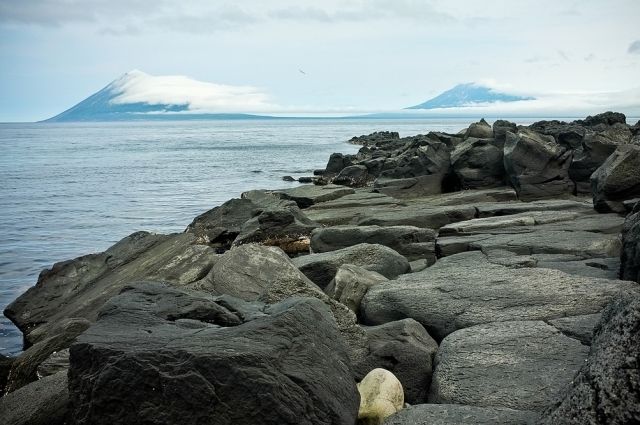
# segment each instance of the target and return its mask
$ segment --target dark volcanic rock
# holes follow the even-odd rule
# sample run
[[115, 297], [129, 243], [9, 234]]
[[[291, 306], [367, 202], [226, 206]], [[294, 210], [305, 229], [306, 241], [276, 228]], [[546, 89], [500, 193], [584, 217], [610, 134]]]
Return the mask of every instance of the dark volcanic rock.
[[386, 227], [376, 226], [337, 226], [315, 229], [311, 236], [310, 249], [315, 253], [332, 251], [363, 243], [379, 244], [390, 247], [411, 261], [422, 258], [427, 259], [431, 265], [435, 260], [435, 232], [430, 229], [423, 229], [412, 226], [390, 226]]
[[506, 140], [506, 132], [508, 131], [513, 133], [517, 133], [517, 125], [509, 121], [503, 120], [496, 120], [493, 124], [492, 128], [493, 130], [493, 137], [499, 147], [503, 148]]
[[367, 373], [376, 368], [383, 368], [393, 373], [402, 384], [405, 396], [405, 401], [411, 404], [425, 402], [432, 377], [433, 359], [438, 347], [437, 343], [429, 335], [422, 325], [411, 319], [404, 320], [387, 323], [383, 325], [365, 328], [368, 341], [368, 356], [362, 361], [354, 365], [357, 380], [360, 381]]
[[420, 404], [418, 405], [410, 406], [389, 417], [385, 420], [384, 425], [533, 425], [538, 417], [538, 413], [527, 411], [521, 411], [498, 407], [480, 407], [455, 404]]
[[67, 374], [66, 370], [32, 383], [0, 398], [0, 422], [4, 425], [62, 425], [67, 424], [69, 395], [67, 384]]
[[345, 155], [341, 153], [335, 153], [331, 154], [325, 169], [325, 174], [332, 175], [338, 174], [341, 170], [353, 164], [353, 162], [355, 159], [355, 155]]
[[591, 176], [591, 185], [594, 207], [599, 212], [614, 212], [625, 213], [625, 208], [623, 202], [625, 200], [640, 197], [640, 146], [632, 145], [620, 145], [615, 151]]
[[410, 269], [407, 259], [392, 249], [382, 245], [362, 243], [357, 245], [329, 252], [313, 254], [294, 258], [293, 262], [309, 279], [322, 288], [326, 287], [335, 276], [339, 267], [344, 264], [352, 264], [377, 272], [390, 279], [396, 278], [399, 274], [407, 273]]
[[383, 131], [378, 131], [380, 132], [375, 132], [368, 135], [364, 135], [353, 137], [347, 141], [348, 143], [356, 145], [367, 146], [374, 146], [380, 144], [385, 143], [399, 139], [399, 132]]
[[540, 424], [640, 424], [640, 343], [640, 294], [629, 294], [618, 298], [604, 310], [601, 320], [596, 329], [588, 359], [576, 377], [566, 389], [559, 393], [559, 401], [545, 412]]
[[504, 164], [507, 175], [521, 200], [531, 200], [573, 194], [574, 184], [568, 176], [568, 169], [571, 163], [572, 151], [568, 150], [557, 143], [553, 137], [539, 134], [527, 129], [520, 129], [517, 135], [508, 131], [504, 149]]
[[640, 283], [640, 201], [632, 211], [625, 221], [622, 232], [622, 246], [620, 272], [621, 279], [634, 281]]
[[589, 349], [578, 341], [562, 334], [554, 328], [540, 321], [514, 321], [483, 324], [454, 332], [443, 340], [435, 359], [435, 370], [428, 400], [433, 403], [464, 404], [486, 407], [505, 407], [520, 410], [542, 410], [552, 401], [556, 393], [569, 383], [584, 362]]
[[453, 170], [458, 179], [461, 189], [475, 189], [496, 187], [504, 185], [505, 175], [503, 160], [503, 150], [501, 146], [497, 146], [494, 139], [489, 139], [467, 138], [464, 142], [460, 143], [451, 154], [451, 162]]
[[139, 423], [152, 424], [339, 424], [356, 423], [359, 401], [346, 350], [328, 308], [318, 300], [303, 298], [292, 299], [272, 306], [244, 306], [245, 310], [260, 310], [249, 321], [227, 304], [204, 295], [190, 294], [156, 284], [143, 284], [127, 290], [106, 305], [96, 323], [71, 348], [71, 367], [69, 373], [72, 416], [75, 424], [110, 425]]
[[346, 306], [355, 313], [358, 312], [362, 298], [366, 293], [370, 287], [388, 280], [379, 273], [364, 269], [361, 267], [350, 264], [343, 264], [337, 271], [334, 279], [325, 287], [325, 292], [328, 296]]
[[225, 249], [228, 248], [240, 232], [243, 224], [260, 213], [263, 210], [257, 206], [249, 199], [231, 199], [220, 206], [212, 209], [196, 217], [187, 228], [186, 231], [194, 234], [205, 243], [214, 244]]
[[493, 130], [491, 126], [482, 118], [479, 122], [472, 123], [465, 132], [464, 138], [493, 138]]
[[14, 360], [14, 358], [5, 356], [0, 353], [0, 398], [3, 393], [4, 395], [8, 377]]
[[371, 179], [370, 179], [367, 167], [364, 165], [359, 164], [357, 165], [353, 165], [343, 168], [338, 175], [330, 181], [335, 184], [348, 186], [353, 187], [360, 187], [365, 186], [369, 183]]
[[262, 192], [269, 195], [273, 195], [284, 200], [294, 201], [300, 208], [306, 208], [316, 204], [333, 200], [355, 193], [353, 189], [346, 188], [342, 186], [330, 185], [321, 186], [313, 185], [302, 185], [294, 188], [264, 191], [256, 191], [246, 192], [243, 197], [247, 196], [255, 200], [257, 193]]
[[599, 114], [593, 116], [589, 116], [583, 120], [579, 120], [575, 121], [575, 123], [586, 126], [596, 126], [602, 124], [609, 125], [613, 125], [617, 123], [626, 124], [626, 117], [624, 114], [615, 112], [607, 111], [607, 112]]
[[555, 120], [550, 121], [539, 121], [529, 126], [528, 128], [540, 134], [552, 136], [558, 144], [568, 149], [575, 149], [581, 146], [582, 141], [586, 131], [582, 125], [575, 123], [568, 123]]

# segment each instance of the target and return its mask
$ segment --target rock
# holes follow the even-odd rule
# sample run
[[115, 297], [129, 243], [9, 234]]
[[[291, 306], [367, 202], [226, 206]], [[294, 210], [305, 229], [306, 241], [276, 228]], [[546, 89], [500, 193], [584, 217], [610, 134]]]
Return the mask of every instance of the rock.
[[364, 425], [382, 425], [386, 417], [390, 416], [400, 410], [404, 407], [404, 399], [402, 386], [400, 382], [392, 373], [386, 370], [378, 368], [371, 371], [364, 378], [357, 386], [360, 394], [360, 406], [358, 414], [358, 423]]
[[314, 177], [308, 176], [302, 176], [298, 178], [298, 182], [300, 183], [304, 183], [306, 184], [315, 182], [314, 181]]
[[34, 382], [0, 398], [0, 423], [7, 425], [63, 425], [67, 423], [69, 394], [67, 387], [67, 371], [62, 371]]
[[407, 273], [410, 269], [407, 259], [392, 249], [382, 245], [378, 245], [362, 243], [354, 246], [324, 253], [311, 254], [293, 259], [293, 263], [312, 281], [322, 288], [326, 287], [335, 276], [339, 267], [344, 264], [352, 264], [379, 273], [389, 279], [396, 278], [399, 274]]
[[564, 334], [570, 337], [578, 340], [585, 345], [591, 345], [592, 338], [594, 329], [602, 316], [599, 312], [595, 314], [585, 315], [581, 316], [565, 317], [549, 320], [547, 323], [554, 327]]
[[590, 177], [621, 144], [625, 144], [629, 142], [630, 136], [625, 141], [624, 138], [618, 140], [606, 136], [605, 133], [596, 133], [590, 132], [585, 136], [580, 148], [575, 151], [573, 160], [569, 169], [569, 175], [576, 184], [577, 193], [591, 194]]
[[492, 130], [493, 128], [493, 133], [492, 137], [494, 138], [497, 146], [503, 149], [506, 139], [506, 132], [508, 131], [513, 133], [517, 133], [517, 124], [504, 120], [497, 120], [493, 123]]
[[572, 194], [575, 186], [568, 176], [568, 169], [571, 163], [572, 152], [561, 146], [550, 136], [541, 135], [530, 130], [522, 128], [515, 134], [508, 131], [504, 148], [504, 164], [507, 175], [521, 200], [532, 200]]
[[387, 418], [384, 425], [533, 425], [539, 417], [538, 413], [529, 411], [522, 411], [498, 407], [481, 407], [452, 404], [421, 404], [410, 406]]
[[622, 232], [622, 246], [620, 272], [621, 279], [634, 281], [640, 283], [640, 203], [637, 203], [631, 214], [626, 218]]
[[595, 115], [596, 116], [589, 116], [583, 120], [578, 120], [574, 122], [586, 126], [594, 126], [602, 124], [609, 125], [613, 125], [617, 123], [626, 124], [626, 117], [624, 114], [615, 112], [607, 111], [607, 112]]
[[[54, 352], [63, 349], [95, 319], [101, 306], [131, 281], [153, 277], [177, 285], [187, 284], [190, 276], [195, 278], [208, 272], [207, 268], [216, 258], [213, 249], [205, 247], [208, 254], [204, 255], [201, 249], [191, 250], [197, 237], [190, 233], [170, 235], [156, 235], [145, 232], [137, 232], [125, 238], [102, 253], [88, 255], [72, 260], [54, 264], [52, 268], [41, 273], [36, 284], [6, 308], [5, 313], [25, 334], [25, 350], [13, 367], [11, 389], [15, 389], [36, 378], [37, 366]], [[37, 347], [29, 347], [41, 342]]]
[[240, 424], [298, 424], [355, 423], [360, 398], [351, 374], [347, 352], [328, 308], [318, 299], [296, 298], [271, 306], [246, 306], [248, 310], [262, 311], [262, 315], [245, 320], [227, 304], [201, 294], [192, 294], [157, 284], [143, 284], [127, 289], [109, 302], [102, 311], [99, 319], [71, 348], [69, 382], [71, 412], [76, 424], [182, 423]]
[[411, 261], [410, 262], [411, 273], [413, 273], [421, 271], [428, 267], [429, 265], [428, 261], [425, 259], [421, 259], [417, 260]]
[[13, 357], [8, 357], [0, 354], [0, 398], [5, 392], [6, 386], [8, 378], [14, 359]]
[[538, 261], [535, 267], [556, 269], [566, 273], [589, 277], [609, 279], [617, 279], [619, 275], [620, 259], [616, 257], [604, 258], [593, 258], [583, 259], [582, 255], [562, 256], [559, 259], [557, 254], [540, 254], [532, 256]]
[[405, 401], [412, 404], [425, 402], [432, 377], [433, 365], [433, 359], [438, 348], [437, 344], [420, 323], [410, 319], [399, 320], [378, 326], [366, 327], [368, 355], [361, 361], [354, 364], [356, 379], [361, 379], [370, 371], [376, 368], [383, 368], [393, 373], [401, 383], [404, 390]]
[[327, 304], [332, 312], [338, 327], [350, 351], [350, 356], [354, 362], [363, 356], [366, 343], [364, 331], [358, 326], [355, 314], [344, 305], [330, 298], [315, 284], [302, 274], [283, 251], [274, 247], [267, 247], [255, 244], [247, 244], [232, 249], [223, 255], [219, 262], [204, 279], [191, 285], [193, 288], [217, 295], [225, 294], [247, 301], [260, 301], [268, 303], [277, 303], [295, 296], [316, 298]]
[[377, 272], [370, 271], [350, 264], [343, 264], [337, 271], [335, 277], [327, 286], [325, 290], [328, 296], [343, 304], [355, 313], [359, 310], [361, 299], [370, 287], [382, 282], [389, 280]]
[[357, 165], [353, 165], [343, 168], [338, 175], [331, 180], [332, 184], [343, 185], [353, 187], [362, 187], [367, 185], [371, 180], [369, 176], [367, 166], [359, 164]]
[[550, 121], [540, 121], [533, 124], [528, 127], [531, 130], [543, 135], [552, 136], [557, 143], [567, 149], [576, 149], [580, 147], [584, 136], [587, 130], [582, 125], [575, 123], [567, 123], [562, 121], [552, 120]]
[[337, 174], [343, 169], [353, 164], [353, 160], [355, 159], [355, 155], [344, 155], [341, 153], [334, 153], [331, 154], [325, 169], [325, 174], [331, 175], [333, 174]]
[[341, 186], [333, 185], [320, 186], [314, 185], [301, 185], [293, 188], [268, 191], [266, 192], [281, 199], [293, 201], [301, 208], [306, 208], [312, 205], [337, 199], [356, 192], [352, 189], [346, 188]]
[[505, 173], [503, 161], [503, 151], [502, 147], [497, 146], [493, 139], [489, 139], [467, 138], [464, 142], [460, 143], [451, 154], [451, 161], [452, 167], [462, 189], [475, 189], [495, 187], [504, 185]]
[[374, 132], [368, 135], [364, 135], [357, 137], [353, 137], [347, 141], [348, 143], [356, 145], [367, 146], [373, 146], [383, 144], [394, 141], [399, 139], [399, 132], [383, 131], [378, 132]]
[[283, 181], [292, 182], [296, 181], [296, 179], [291, 176], [287, 175], [288, 176], [283, 176], [282, 179]]
[[67, 371], [69, 367], [69, 349], [65, 347], [65, 349], [52, 353], [46, 360], [39, 364], [37, 371], [38, 379], [48, 376], [52, 375], [61, 371]]
[[468, 128], [465, 133], [464, 139], [473, 138], [493, 138], [493, 130], [489, 124], [482, 118], [479, 122], [471, 124]]
[[312, 252], [317, 253], [333, 251], [362, 243], [380, 244], [393, 249], [410, 260], [427, 259], [431, 265], [435, 260], [435, 232], [430, 229], [421, 229], [414, 226], [393, 226], [383, 227], [374, 225], [372, 226], [342, 226], [319, 228], [313, 231], [310, 244]]
[[231, 244], [240, 232], [244, 223], [254, 217], [262, 211], [251, 199], [232, 199], [219, 206], [214, 208], [196, 217], [185, 231], [196, 235], [199, 240], [203, 243], [213, 244], [224, 250], [228, 249]]
[[588, 349], [578, 341], [568, 337], [541, 321], [514, 321], [489, 323], [460, 330], [449, 335], [442, 342], [435, 359], [435, 369], [429, 399], [431, 403], [464, 404], [485, 407], [504, 407], [520, 410], [543, 410], [552, 400], [556, 393], [569, 383], [584, 362]]
[[558, 396], [558, 401], [546, 410], [540, 424], [628, 424], [640, 422], [640, 346], [637, 342], [640, 338], [640, 295], [636, 293], [618, 297], [605, 309], [595, 332], [587, 361], [573, 380]]
[[393, 281], [385, 282], [370, 288], [362, 301], [360, 313], [364, 323], [374, 325], [410, 317], [421, 323], [435, 340], [440, 340], [452, 332], [482, 323], [519, 320], [544, 320], [598, 313], [618, 292], [634, 290], [636, 284], [631, 282], [589, 278], [566, 274], [556, 270], [537, 268], [512, 268], [490, 262], [482, 252], [474, 251], [443, 258], [430, 267], [421, 272], [404, 275]]
[[613, 154], [595, 171], [591, 177], [591, 185], [593, 197], [594, 207], [598, 212], [614, 212], [625, 213], [623, 201], [640, 196], [640, 174], [638, 171], [640, 168], [640, 146], [632, 145], [619, 145]]

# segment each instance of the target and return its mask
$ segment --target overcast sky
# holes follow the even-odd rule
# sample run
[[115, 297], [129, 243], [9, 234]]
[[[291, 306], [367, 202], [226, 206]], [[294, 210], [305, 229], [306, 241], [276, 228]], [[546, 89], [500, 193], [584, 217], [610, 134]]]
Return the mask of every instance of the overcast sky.
[[150, 0], [0, 0], [0, 121], [35, 120], [50, 117], [80, 101], [133, 68], [154, 75], [182, 75], [219, 85], [252, 87], [271, 105], [280, 105], [287, 110], [368, 111], [396, 109], [417, 104], [462, 82], [486, 82], [521, 94], [625, 92], [640, 85], [640, 0], [537, 0], [533, 1], [411, 0], [326, 0], [320, 1], [286, 0], [184, 1]]

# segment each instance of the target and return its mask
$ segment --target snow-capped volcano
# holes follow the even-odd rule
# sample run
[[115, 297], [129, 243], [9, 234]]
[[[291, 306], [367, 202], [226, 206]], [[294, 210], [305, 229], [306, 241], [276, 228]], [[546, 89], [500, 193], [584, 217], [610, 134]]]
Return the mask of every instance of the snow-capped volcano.
[[465, 84], [460, 84], [421, 104], [405, 108], [408, 109], [428, 109], [451, 108], [469, 107], [501, 102], [505, 103], [521, 101], [534, 100], [534, 97], [522, 96], [500, 92], [494, 89], [474, 83], [467, 83]]
[[194, 115], [231, 114], [270, 110], [271, 106], [265, 93], [254, 87], [225, 85], [198, 81], [184, 76], [153, 76], [137, 70], [133, 70], [124, 74], [96, 93], [69, 109], [46, 121], [103, 121], [156, 118], [167, 115], [174, 117]]

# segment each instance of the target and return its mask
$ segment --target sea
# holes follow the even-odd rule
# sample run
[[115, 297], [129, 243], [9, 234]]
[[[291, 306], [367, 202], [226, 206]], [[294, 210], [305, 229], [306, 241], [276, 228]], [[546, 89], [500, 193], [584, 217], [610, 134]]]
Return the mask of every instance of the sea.
[[[38, 123], [0, 124], [0, 311], [36, 282], [39, 273], [53, 263], [104, 250], [132, 232], [142, 230], [159, 233], [182, 232], [194, 217], [250, 189], [292, 187], [300, 183], [282, 181], [283, 176], [311, 176], [314, 169], [324, 168], [331, 152], [356, 153], [359, 147], [346, 143], [351, 137], [384, 130], [397, 131], [403, 137], [432, 131], [458, 132], [478, 118], [438, 119], [299, 119], [125, 122], [93, 123]], [[14, 355], [22, 351], [22, 334], [3, 315], [0, 319], [0, 355]], [[530, 124], [535, 119], [517, 119], [518, 124]]]

